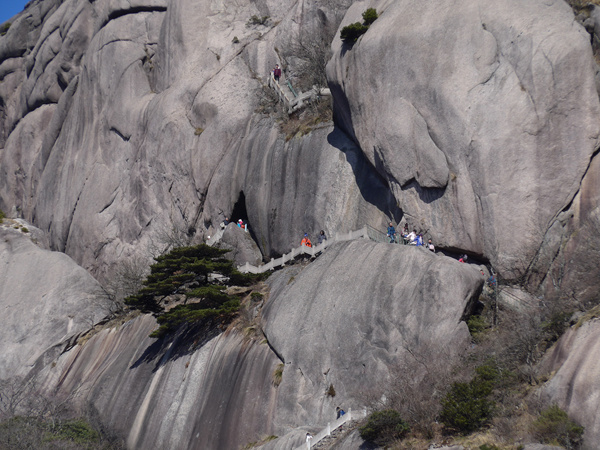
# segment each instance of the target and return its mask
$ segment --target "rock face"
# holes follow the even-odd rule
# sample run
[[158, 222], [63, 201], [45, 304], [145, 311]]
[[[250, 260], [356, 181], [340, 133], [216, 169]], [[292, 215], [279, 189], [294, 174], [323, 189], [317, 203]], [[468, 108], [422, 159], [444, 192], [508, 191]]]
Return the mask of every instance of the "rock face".
[[600, 322], [597, 318], [586, 322], [580, 328], [571, 328], [559, 341], [551, 353], [547, 357], [548, 371], [557, 373], [543, 386], [542, 395], [549, 403], [556, 403], [562, 408], [574, 419], [585, 427], [583, 448], [591, 450], [597, 448], [597, 444], [600, 440], [600, 417], [598, 413], [598, 405], [600, 401], [600, 364], [596, 356], [600, 350]]
[[229, 250], [231, 251], [225, 255], [225, 258], [233, 261], [239, 266], [248, 262], [253, 265], [259, 265], [262, 261], [262, 256], [260, 250], [251, 236], [250, 233], [243, 230], [235, 224], [231, 223], [226, 228], [218, 245], [221, 248]]
[[328, 77], [336, 101], [336, 121], [360, 146], [369, 160], [386, 179], [409, 221], [429, 230], [440, 246], [467, 250], [490, 260], [505, 279], [524, 275], [540, 249], [543, 238], [577, 194], [597, 144], [600, 120], [589, 35], [573, 21], [573, 11], [562, 1], [505, 2], [499, 3], [474, 1], [444, 2], [425, 12], [408, 1], [356, 3], [350, 8], [341, 26], [358, 20], [368, 5], [377, 8], [380, 16], [352, 48], [337, 39], [333, 43], [334, 55], [328, 66]]
[[[40, 375], [40, 383], [59, 396], [81, 391], [80, 403], [90, 402], [105, 423], [120, 433], [131, 448], [168, 448], [227, 449], [236, 448], [270, 435], [281, 436], [266, 448], [280, 448], [283, 441], [295, 446], [301, 444], [307, 430], [316, 432], [335, 416], [335, 406], [339, 404], [356, 409], [363, 406], [361, 392], [366, 384], [380, 388], [390, 376], [390, 367], [408, 357], [407, 349], [418, 353], [424, 346], [454, 355], [470, 341], [467, 326], [461, 319], [471, 300], [481, 288], [483, 279], [475, 268], [415, 247], [392, 246], [365, 241], [352, 241], [332, 245], [313, 263], [303, 269], [297, 265], [278, 272], [272, 278], [272, 292], [263, 309], [261, 322], [266, 339], [247, 339], [235, 329], [199, 342], [196, 334], [182, 331], [172, 342], [156, 341], [147, 337], [157, 325], [152, 317], [142, 316], [118, 328], [103, 330], [86, 342], [57, 357]], [[364, 282], [359, 290], [349, 280], [361, 274]], [[325, 395], [330, 385], [334, 386], [336, 397]], [[279, 382], [274, 373], [282, 370]]]
[[106, 314], [102, 304], [93, 300], [99, 289], [99, 285], [90, 274], [80, 267], [64, 254], [41, 249], [19, 231], [0, 225], [0, 308], [2, 312], [2, 327], [0, 327], [0, 341], [2, 345], [0, 356], [0, 380], [16, 376], [20, 377], [27, 374], [35, 362], [46, 350], [55, 346], [59, 352], [68, 340], [79, 333], [88, 329]]

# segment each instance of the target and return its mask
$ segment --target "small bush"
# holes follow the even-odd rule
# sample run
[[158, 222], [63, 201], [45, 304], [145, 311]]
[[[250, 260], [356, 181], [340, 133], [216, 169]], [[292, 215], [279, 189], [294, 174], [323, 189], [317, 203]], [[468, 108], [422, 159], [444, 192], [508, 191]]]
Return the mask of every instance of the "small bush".
[[479, 366], [476, 370], [476, 376], [468, 383], [454, 383], [448, 393], [442, 401], [442, 409], [440, 417], [442, 423], [447, 427], [462, 433], [469, 433], [479, 429], [488, 422], [492, 418], [495, 407], [495, 403], [490, 397], [496, 381], [499, 376], [498, 370], [491, 364]]
[[477, 339], [478, 335], [487, 329], [487, 324], [484, 318], [480, 315], [473, 315], [467, 319], [467, 324], [469, 331], [473, 337], [473, 338]]
[[4, 218], [6, 217], [3, 211], [1, 209], [0, 212], [0, 223], [2, 223]]
[[394, 441], [403, 437], [411, 430], [408, 424], [403, 420], [398, 412], [394, 410], [383, 410], [371, 414], [368, 419], [366, 424], [358, 429], [362, 438], [366, 441], [372, 442], [380, 446], [384, 446], [389, 444]]
[[6, 35], [8, 31], [11, 26], [11, 22], [7, 22], [0, 27], [0, 36], [2, 36]]
[[349, 25], [343, 28], [340, 33], [340, 37], [343, 42], [348, 44], [352, 44], [357, 41], [359, 37], [365, 34], [371, 24], [378, 18], [378, 14], [374, 8], [369, 8], [362, 13], [363, 23], [356, 22]]
[[23, 233], [29, 233], [29, 229], [25, 227], [22, 227], [21, 230]]
[[74, 421], [68, 422], [61, 426], [57, 432], [49, 440], [66, 440], [75, 442], [79, 444], [83, 444], [97, 442], [100, 437], [98, 432], [92, 428], [90, 424], [83, 420], [78, 420]]
[[375, 8], [368, 8], [368, 9], [364, 11], [362, 15], [363, 18], [363, 22], [365, 26], [370, 26], [378, 17], [378, 15]]
[[258, 292], [252, 292], [251, 295], [251, 300], [255, 302], [257, 302], [262, 301], [264, 297], [263, 294], [262, 294]]
[[248, 21], [247, 25], [266, 25], [270, 17], [268, 16], [264, 16], [260, 17], [256, 15], [253, 15]]
[[343, 42], [351, 44], [357, 41], [359, 37], [366, 33], [369, 27], [357, 22], [356, 22], [344, 27], [343, 27], [340, 33], [340, 37]]
[[330, 384], [329, 387], [326, 392], [326, 395], [333, 398], [336, 394], [335, 388], [334, 388], [333, 384]]
[[276, 388], [277, 387], [281, 384], [282, 380], [282, 377], [285, 365], [281, 362], [276, 368], [273, 373], [273, 384]]
[[201, 127], [197, 127], [195, 130], [195, 133], [193, 133], [197, 136], [200, 136], [204, 131], [205, 130]]
[[232, 40], [232, 43], [237, 44], [240, 42], [237, 36], [234, 36]]
[[532, 425], [532, 432], [537, 439], [544, 443], [561, 445], [568, 449], [578, 448], [581, 443], [584, 431], [584, 427], [580, 426], [575, 422], [569, 418], [566, 412], [556, 405], [553, 405], [542, 411], [540, 415]]
[[495, 445], [491, 444], [492, 445], [484, 444], [479, 447], [479, 450], [500, 450], [500, 448]]

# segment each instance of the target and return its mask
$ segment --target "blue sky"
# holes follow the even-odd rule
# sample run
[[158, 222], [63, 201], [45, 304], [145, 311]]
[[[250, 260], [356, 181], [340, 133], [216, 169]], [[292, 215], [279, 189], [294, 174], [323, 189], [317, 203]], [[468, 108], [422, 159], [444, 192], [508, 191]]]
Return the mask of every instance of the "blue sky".
[[0, 0], [0, 24], [3, 23], [18, 13], [22, 11], [29, 0]]

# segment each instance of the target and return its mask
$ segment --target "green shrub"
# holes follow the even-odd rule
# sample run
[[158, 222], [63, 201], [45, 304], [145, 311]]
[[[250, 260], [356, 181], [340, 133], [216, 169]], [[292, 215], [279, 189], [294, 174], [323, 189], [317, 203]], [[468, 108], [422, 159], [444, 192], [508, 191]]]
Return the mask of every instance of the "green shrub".
[[248, 21], [247, 25], [266, 25], [270, 17], [271, 16], [264, 16], [260, 17], [256, 15], [253, 15]]
[[494, 387], [495, 383], [499, 376], [498, 370], [491, 364], [487, 364], [477, 368], [475, 377], [468, 383], [454, 383], [451, 388], [442, 401], [442, 409], [440, 417], [441, 422], [448, 428], [455, 430], [462, 433], [468, 433], [477, 430], [487, 423], [492, 418], [495, 407], [495, 402], [490, 397]]
[[3, 211], [1, 209], [0, 212], [0, 223], [2, 223], [4, 218], [6, 217]]
[[398, 412], [390, 409], [372, 413], [369, 417], [366, 424], [358, 429], [362, 438], [366, 441], [372, 442], [380, 446], [384, 446], [392, 442], [405, 436], [410, 430], [408, 424], [403, 420]]
[[484, 444], [479, 447], [479, 450], [500, 450], [500, 448], [495, 445], [491, 444], [492, 445]]
[[256, 292], [252, 292], [251, 295], [251, 299], [252, 301], [257, 302], [262, 301], [264, 297], [262, 293]]
[[352, 44], [357, 41], [359, 37], [365, 34], [371, 24], [378, 18], [378, 14], [374, 8], [369, 8], [362, 13], [363, 23], [356, 22], [342, 28], [340, 33], [340, 37], [343, 42], [348, 44]]
[[347, 43], [353, 43], [357, 41], [359, 37], [363, 35], [368, 30], [368, 26], [366, 26], [358, 22], [356, 22], [342, 28], [340, 35], [341, 40]]
[[569, 418], [566, 412], [561, 409], [558, 405], [553, 405], [542, 411], [540, 415], [532, 425], [532, 432], [537, 439], [544, 443], [561, 445], [568, 449], [577, 448], [581, 444], [584, 428]]
[[11, 22], [7, 22], [0, 26], [0, 36], [2, 36], [6, 35], [8, 31], [11, 26]]
[[362, 15], [363, 18], [363, 22], [365, 26], [370, 26], [378, 17], [378, 15], [375, 8], [368, 8], [368, 9], [364, 11]]
[[487, 324], [484, 318], [480, 315], [473, 315], [467, 319], [467, 324], [469, 331], [474, 338], [480, 333], [487, 329]]
[[22, 227], [21, 230], [23, 233], [29, 233], [29, 229], [25, 227]]
[[79, 444], [83, 444], [97, 442], [100, 437], [98, 432], [92, 428], [92, 426], [87, 422], [83, 420], [76, 420], [63, 424], [53, 435], [48, 436], [48, 440], [63, 440], [72, 441]]

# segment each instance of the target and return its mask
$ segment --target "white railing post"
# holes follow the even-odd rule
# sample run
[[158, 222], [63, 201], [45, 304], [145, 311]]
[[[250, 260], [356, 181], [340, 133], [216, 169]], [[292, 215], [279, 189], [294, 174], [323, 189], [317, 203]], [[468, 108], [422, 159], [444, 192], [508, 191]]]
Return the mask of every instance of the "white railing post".
[[331, 424], [332, 423], [328, 422], [327, 429], [327, 434], [328, 436], [331, 435]]

